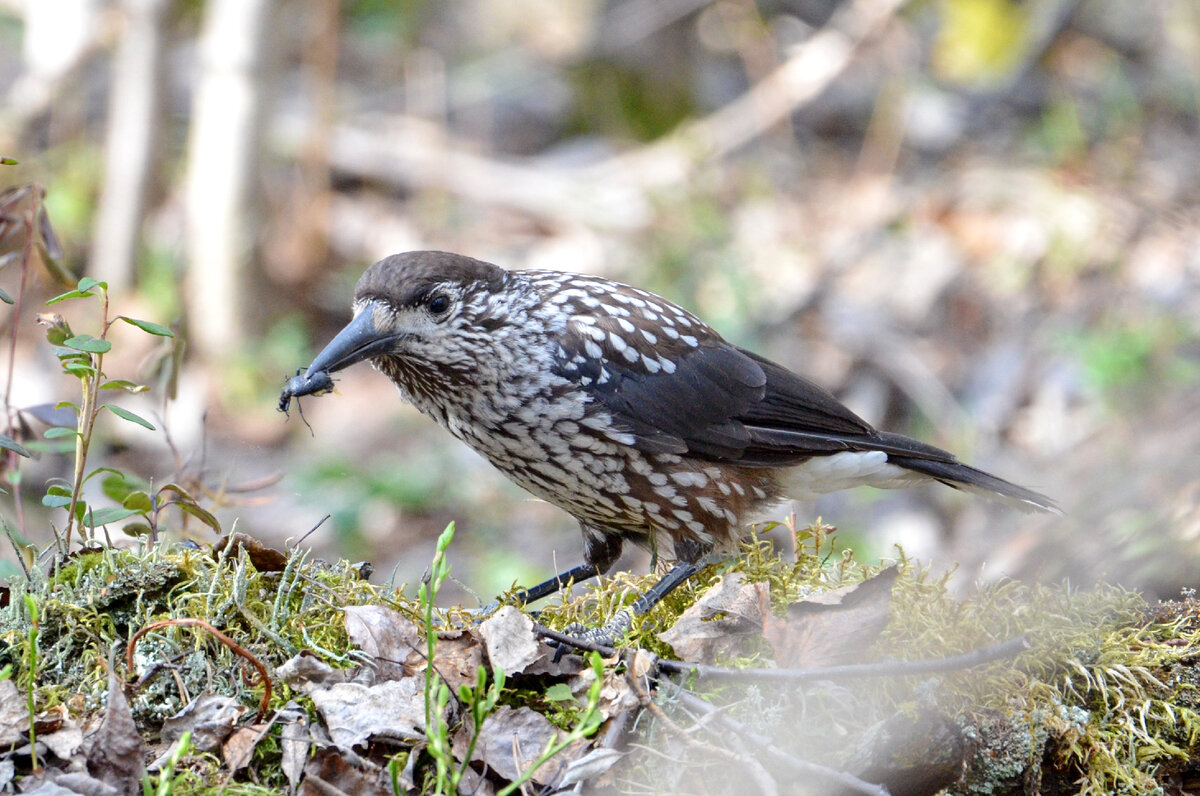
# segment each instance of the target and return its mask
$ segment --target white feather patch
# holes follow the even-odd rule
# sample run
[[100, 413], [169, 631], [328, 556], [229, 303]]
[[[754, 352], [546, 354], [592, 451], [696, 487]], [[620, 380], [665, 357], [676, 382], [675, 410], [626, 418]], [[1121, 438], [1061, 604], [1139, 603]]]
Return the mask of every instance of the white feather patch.
[[818, 456], [789, 469], [783, 477], [785, 494], [792, 499], [809, 500], [826, 493], [861, 486], [873, 486], [879, 488], [900, 488], [931, 480], [928, 476], [921, 475], [889, 463], [887, 454], [881, 451], [844, 452], [826, 456]]

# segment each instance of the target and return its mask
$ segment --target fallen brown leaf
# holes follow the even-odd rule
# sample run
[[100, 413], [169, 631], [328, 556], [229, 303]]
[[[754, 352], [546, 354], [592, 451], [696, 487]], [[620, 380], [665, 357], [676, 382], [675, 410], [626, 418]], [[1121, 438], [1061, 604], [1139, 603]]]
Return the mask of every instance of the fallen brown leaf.
[[769, 589], [766, 583], [745, 583], [743, 573], [728, 573], [705, 592], [698, 601], [682, 613], [672, 627], [658, 635], [660, 639], [670, 645], [681, 659], [689, 662], [710, 663], [719, 657], [729, 658], [744, 654], [748, 638], [762, 634], [764, 606], [769, 605]]
[[886, 625], [892, 589], [899, 570], [894, 565], [862, 583], [826, 592], [788, 607], [786, 618], [780, 619], [769, 613], [763, 617], [763, 635], [775, 650], [775, 661], [781, 668], [818, 668], [861, 661], [866, 650], [875, 640]]

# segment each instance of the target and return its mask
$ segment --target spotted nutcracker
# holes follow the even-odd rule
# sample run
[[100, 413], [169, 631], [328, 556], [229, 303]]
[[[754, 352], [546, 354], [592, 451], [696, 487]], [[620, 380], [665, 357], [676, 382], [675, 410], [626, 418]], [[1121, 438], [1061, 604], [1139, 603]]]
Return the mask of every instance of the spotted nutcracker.
[[[353, 319], [307, 367], [286, 385], [280, 407], [286, 410], [291, 398], [328, 391], [333, 372], [365, 359], [395, 383], [402, 397], [474, 449], [524, 489], [570, 513], [582, 526], [585, 562], [517, 595], [525, 603], [611, 569], [626, 541], [654, 548], [677, 564], [631, 608], [642, 614], [697, 570], [711, 552], [729, 552], [749, 524], [783, 499], [808, 499], [826, 492], [864, 485], [893, 489], [931, 481], [1003, 498], [1025, 509], [1056, 511], [1049, 498], [957, 461], [953, 454], [902, 435], [877, 431], [819, 386], [777, 364], [731, 344], [701, 320], [658, 295], [603, 278], [544, 270], [511, 271], [452, 252], [419, 251], [390, 256], [369, 267], [356, 286]], [[630, 613], [622, 610], [588, 640], [609, 644], [629, 629]]]

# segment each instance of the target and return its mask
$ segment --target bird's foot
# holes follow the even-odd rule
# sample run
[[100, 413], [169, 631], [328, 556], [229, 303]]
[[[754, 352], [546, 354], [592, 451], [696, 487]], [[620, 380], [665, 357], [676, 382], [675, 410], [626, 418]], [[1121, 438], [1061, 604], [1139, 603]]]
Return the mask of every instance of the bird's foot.
[[560, 650], [569, 644], [585, 650], [610, 649], [629, 632], [632, 626], [633, 616], [629, 609], [621, 609], [604, 625], [597, 628], [590, 628], [574, 622], [564, 630], [561, 638], [557, 639]]

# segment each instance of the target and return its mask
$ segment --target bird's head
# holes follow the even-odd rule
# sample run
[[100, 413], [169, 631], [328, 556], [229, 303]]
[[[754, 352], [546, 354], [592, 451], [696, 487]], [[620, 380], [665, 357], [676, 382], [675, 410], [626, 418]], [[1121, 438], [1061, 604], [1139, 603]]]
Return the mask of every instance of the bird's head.
[[417, 251], [390, 256], [370, 266], [355, 286], [354, 317], [310, 364], [303, 379], [315, 383], [323, 376], [367, 359], [392, 378], [408, 374], [437, 378], [474, 367], [477, 353], [504, 320], [505, 309], [494, 300], [502, 293], [510, 273], [497, 266], [460, 255], [435, 251]]

